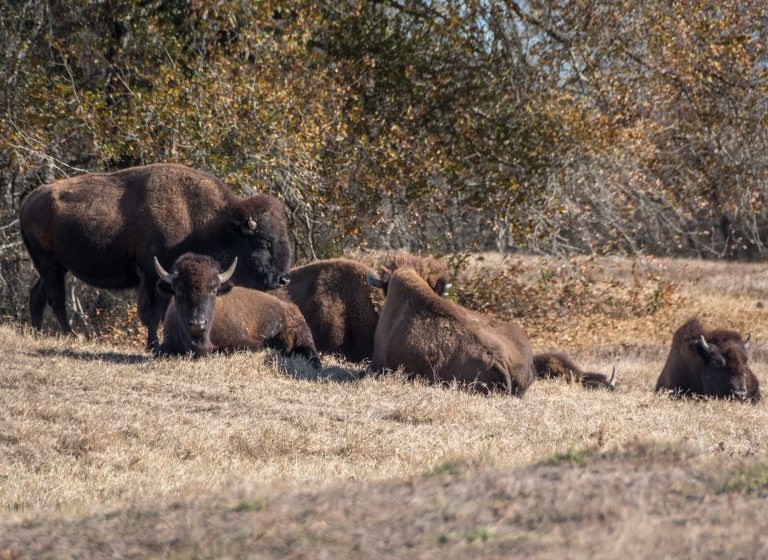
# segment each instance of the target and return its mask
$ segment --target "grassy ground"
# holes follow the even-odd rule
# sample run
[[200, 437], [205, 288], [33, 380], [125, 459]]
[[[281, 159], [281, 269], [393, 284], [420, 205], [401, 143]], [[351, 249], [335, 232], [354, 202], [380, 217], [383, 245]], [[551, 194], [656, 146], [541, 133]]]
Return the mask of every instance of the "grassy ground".
[[[523, 399], [481, 396], [405, 382], [397, 377], [355, 380], [361, 366], [327, 359], [320, 377], [299, 360], [287, 360], [265, 353], [153, 361], [135, 346], [34, 335], [19, 326], [0, 326], [0, 558], [118, 556], [302, 558], [505, 557], [764, 557], [768, 551], [763, 536], [768, 528], [768, 426], [765, 403], [753, 406], [724, 401], [677, 401], [652, 393], [674, 327], [695, 312], [706, 322], [753, 333], [752, 367], [764, 386], [768, 381], [768, 326], [761, 298], [768, 294], [763, 266], [663, 260], [638, 264], [614, 258], [563, 263], [534, 257], [511, 261], [490, 255], [464, 265], [467, 286], [479, 277], [491, 279], [505, 298], [505, 281], [539, 299], [524, 324], [536, 349], [564, 348], [588, 368], [606, 371], [615, 363], [620, 376], [617, 392], [589, 392], [559, 381], [536, 382]], [[503, 315], [519, 309], [500, 300], [489, 311]], [[481, 292], [454, 296], [482, 300]], [[608, 304], [592, 299], [606, 292]]]

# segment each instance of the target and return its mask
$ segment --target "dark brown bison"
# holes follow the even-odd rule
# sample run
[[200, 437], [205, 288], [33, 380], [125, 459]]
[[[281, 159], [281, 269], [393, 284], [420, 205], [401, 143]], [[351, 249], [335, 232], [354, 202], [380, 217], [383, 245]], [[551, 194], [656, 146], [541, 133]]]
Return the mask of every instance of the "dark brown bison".
[[308, 327], [297, 307], [266, 293], [241, 287], [233, 287], [229, 280], [236, 270], [237, 258], [226, 272], [222, 273], [218, 264], [209, 256], [187, 253], [176, 259], [171, 273], [166, 272], [159, 262], [155, 260], [156, 271], [159, 277], [159, 288], [172, 297], [163, 326], [163, 342], [158, 350], [160, 355], [177, 355], [190, 354], [201, 356], [215, 350], [219, 351], [245, 349], [258, 350], [268, 347], [276, 348], [287, 354], [295, 353], [306, 357], [314, 368], [320, 368], [320, 362]]
[[727, 330], [719, 330], [705, 331], [697, 318], [692, 318], [675, 331], [669, 355], [656, 385], [656, 391], [671, 391], [678, 395], [711, 396], [722, 398], [750, 399], [754, 404], [760, 400], [759, 382], [748, 365], [747, 349], [750, 336], [743, 340], [738, 332]]
[[376, 328], [372, 366], [375, 371], [402, 367], [407, 374], [421, 377], [433, 382], [446, 383], [454, 381], [484, 392], [496, 390], [521, 395], [535, 380], [532, 353], [527, 336], [518, 326], [468, 310], [437, 295], [413, 265], [406, 265], [368, 280], [386, 293], [384, 306]]
[[544, 353], [535, 355], [534, 354], [533, 361], [536, 372], [538, 378], [561, 378], [580, 383], [586, 389], [598, 389], [603, 388], [611, 391], [615, 390], [616, 384], [616, 376], [615, 367], [613, 368], [610, 378], [600, 373], [589, 372], [585, 372], [574, 363], [569, 357], [561, 353]]
[[[310, 327], [318, 351], [338, 354], [351, 361], [359, 361], [373, 358], [374, 338], [376, 327], [384, 301], [383, 291], [368, 284], [368, 276], [375, 273], [373, 269], [356, 261], [340, 258], [320, 261], [292, 269], [290, 285], [275, 292], [282, 297], [286, 297], [298, 306]], [[399, 254], [390, 259], [384, 271], [388, 273], [407, 264], [418, 267], [421, 274], [435, 293], [442, 296], [449, 285], [447, 268], [435, 259], [422, 259], [406, 254]]]
[[67, 271], [88, 284], [101, 288], [116, 289], [137, 288], [139, 317], [148, 329], [148, 348], [157, 345], [157, 328], [169, 301], [156, 290], [157, 277], [153, 263], [154, 255], [164, 262], [173, 262], [179, 255], [190, 251], [209, 255], [228, 266], [237, 257], [240, 263], [233, 279], [235, 284], [257, 289], [270, 289], [288, 283], [291, 255], [284, 206], [276, 199], [264, 194], [237, 200], [222, 181], [205, 172], [174, 164], [156, 164], [104, 174], [88, 174], [38, 187], [24, 200], [20, 214], [21, 235], [40, 277], [30, 290], [30, 314], [32, 327], [40, 329], [46, 303], [50, 305], [64, 332], [72, 331], [66, 315], [64, 275]]

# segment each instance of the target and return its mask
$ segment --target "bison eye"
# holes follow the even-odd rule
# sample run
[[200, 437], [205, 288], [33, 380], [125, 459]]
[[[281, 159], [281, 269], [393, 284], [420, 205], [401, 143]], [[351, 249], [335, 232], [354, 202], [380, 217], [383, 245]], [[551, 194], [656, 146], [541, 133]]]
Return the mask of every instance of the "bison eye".
[[214, 290], [210, 292], [210, 294], [213, 298], [214, 297], [217, 295], [217, 290], [214, 289]]

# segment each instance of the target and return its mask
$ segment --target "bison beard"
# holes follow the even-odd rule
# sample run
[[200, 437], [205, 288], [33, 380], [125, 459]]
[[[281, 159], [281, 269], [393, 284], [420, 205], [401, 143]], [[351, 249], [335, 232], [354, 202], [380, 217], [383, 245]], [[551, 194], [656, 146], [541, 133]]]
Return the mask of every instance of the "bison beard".
[[164, 262], [172, 262], [185, 251], [206, 254], [227, 265], [237, 258], [239, 263], [232, 282], [255, 289], [271, 289], [288, 283], [291, 253], [284, 207], [277, 199], [266, 195], [257, 195], [242, 199], [235, 198], [224, 183], [208, 173], [173, 164], [156, 164], [104, 174], [90, 174], [58, 181], [40, 187], [26, 197], [19, 212], [22, 239], [40, 276], [30, 290], [30, 320], [33, 327], [40, 329], [46, 305], [50, 305], [63, 331], [72, 332], [65, 309], [65, 275], [67, 271], [86, 283], [98, 288], [117, 289], [136, 288], [139, 316], [148, 331], [147, 347], [155, 350], [157, 343], [157, 329], [169, 300], [156, 289], [157, 275], [153, 262], [154, 255]]

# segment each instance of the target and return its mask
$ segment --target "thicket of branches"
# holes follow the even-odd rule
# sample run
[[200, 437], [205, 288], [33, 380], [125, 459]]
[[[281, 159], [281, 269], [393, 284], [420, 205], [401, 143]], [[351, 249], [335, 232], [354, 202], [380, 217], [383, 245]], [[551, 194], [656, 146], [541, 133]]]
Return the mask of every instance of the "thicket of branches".
[[22, 195], [42, 182], [91, 170], [109, 170], [158, 161], [179, 162], [212, 171], [238, 191], [267, 190], [282, 197], [291, 211], [298, 259], [328, 256], [361, 244], [447, 251], [474, 249], [682, 254], [718, 258], [756, 258], [766, 254], [766, 151], [768, 9], [763, 1], [693, 0], [687, 2], [560, 0], [378, 0], [249, 2], [184, 0], [9, 0], [0, 5], [0, 263], [2, 314], [16, 315], [23, 298], [15, 282], [31, 269], [18, 239], [17, 214]]

